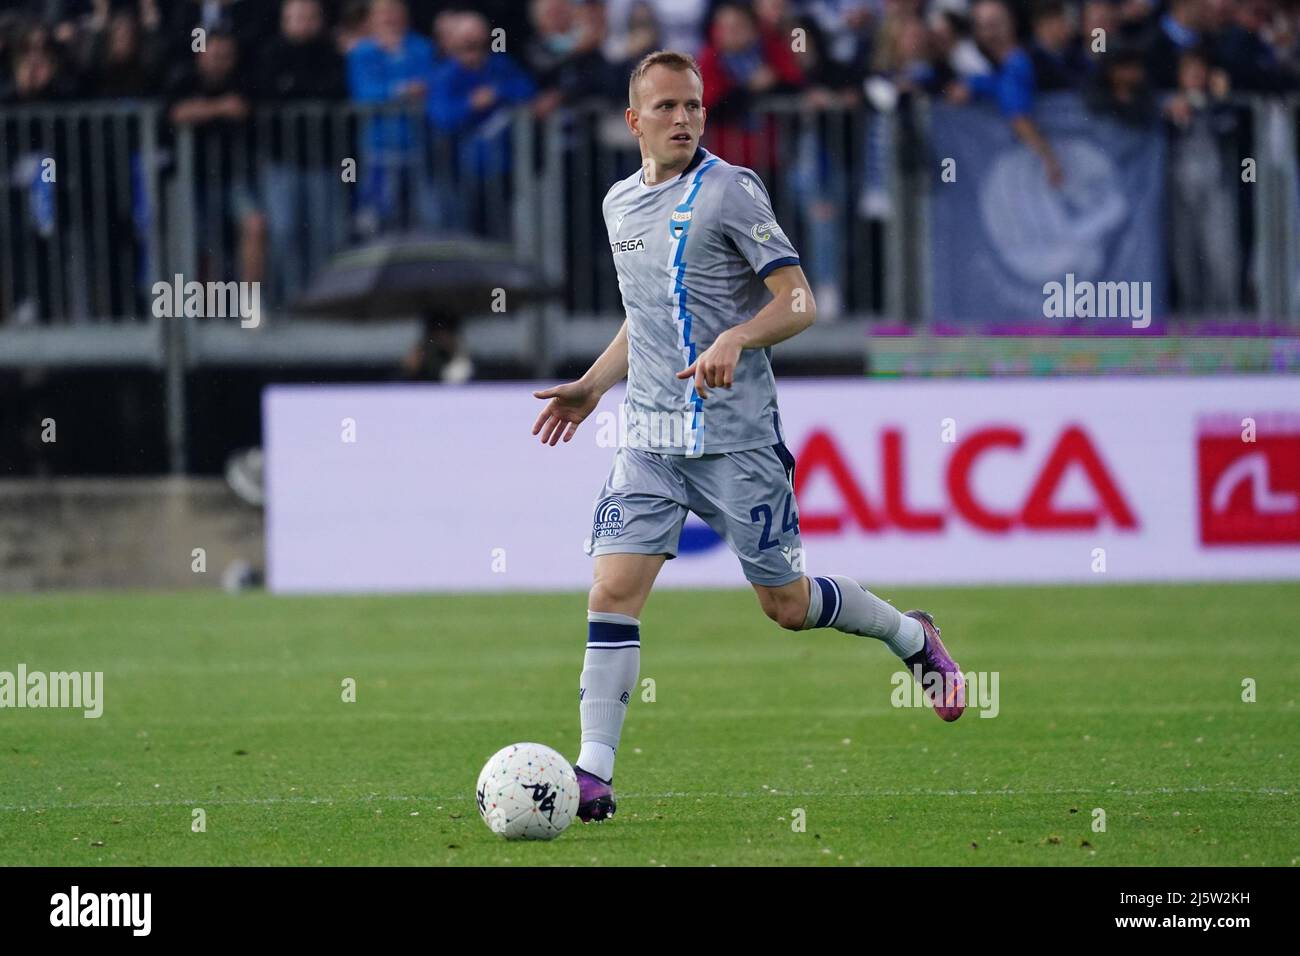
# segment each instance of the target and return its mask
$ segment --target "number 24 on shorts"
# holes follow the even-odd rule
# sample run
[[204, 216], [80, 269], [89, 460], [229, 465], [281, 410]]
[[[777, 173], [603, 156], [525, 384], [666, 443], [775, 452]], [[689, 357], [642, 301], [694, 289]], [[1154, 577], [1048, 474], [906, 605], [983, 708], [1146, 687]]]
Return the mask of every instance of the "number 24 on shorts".
[[[755, 523], [762, 521], [764, 526], [758, 547], [760, 551], [779, 546], [779, 539], [774, 540], [770, 537], [773, 521], [773, 512], [771, 507], [765, 503], [751, 509], [751, 520]], [[799, 532], [798, 513], [791, 514], [792, 500], [792, 494], [788, 493], [785, 498], [781, 533]]]

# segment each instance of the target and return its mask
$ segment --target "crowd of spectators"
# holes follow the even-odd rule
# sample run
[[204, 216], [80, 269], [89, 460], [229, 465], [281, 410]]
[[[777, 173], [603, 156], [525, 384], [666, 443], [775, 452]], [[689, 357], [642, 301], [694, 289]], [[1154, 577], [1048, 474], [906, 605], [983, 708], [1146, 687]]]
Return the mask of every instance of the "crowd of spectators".
[[[867, 79], [883, 79], [898, 89], [993, 98], [1007, 112], [1022, 110], [1035, 92], [1108, 86], [1108, 67], [1141, 64], [1144, 82], [1155, 92], [1178, 90], [1183, 56], [1201, 57], [1227, 89], [1269, 93], [1300, 87], [1300, 2], [1296, 0], [539, 0], [63, 0], [2, 0], [0, 9], [0, 98], [11, 103], [77, 98], [164, 97], [193, 87], [195, 30], [229, 37], [239, 64], [239, 96], [253, 100], [305, 97], [403, 98], [422, 102], [435, 122], [456, 127], [510, 103], [528, 101], [541, 114], [578, 99], [622, 100], [622, 82], [639, 56], [662, 46], [695, 54], [705, 71], [707, 93], [713, 106], [734, 111], [745, 98], [772, 92], [861, 92]], [[796, 28], [808, 39], [793, 44]]]
[[[219, 138], [246, 121], [259, 104], [311, 99], [402, 105], [426, 118], [417, 128], [406, 117], [370, 123], [364, 142], [376, 155], [393, 154], [397, 169], [371, 164], [365, 207], [378, 227], [396, 210], [424, 202], [464, 205], [466, 193], [454, 188], [417, 198], [399, 167], [424, 129], [454, 149], [458, 168], [489, 176], [510, 163], [505, 115], [523, 105], [540, 117], [585, 101], [621, 107], [631, 66], [646, 53], [662, 47], [691, 52], [699, 59], [711, 118], [706, 140], [732, 161], [761, 168], [775, 128], [753, 116], [752, 103], [769, 94], [803, 97], [809, 110], [864, 106], [878, 117], [919, 93], [956, 104], [982, 100], [997, 107], [1018, 137], [1039, 155], [1050, 182], [1064, 175], [1051, 144], [1031, 119], [1037, 95], [1075, 89], [1093, 109], [1130, 124], [1167, 124], [1187, 183], [1210, 174], [1195, 148], [1215, 141], [1235, 120], [1219, 106], [1233, 93], [1281, 94], [1300, 89], [1300, 0], [589, 0], [0, 0], [0, 105], [108, 98], [160, 99], [170, 122]], [[325, 167], [278, 151], [246, 196], [236, 190], [224, 213], [240, 225], [238, 260], [245, 277], [257, 275], [268, 236], [325, 233], [310, 217], [324, 208]], [[868, 218], [888, 215], [888, 204], [869, 172], [859, 212]], [[427, 209], [427, 218], [463, 221], [466, 210]]]

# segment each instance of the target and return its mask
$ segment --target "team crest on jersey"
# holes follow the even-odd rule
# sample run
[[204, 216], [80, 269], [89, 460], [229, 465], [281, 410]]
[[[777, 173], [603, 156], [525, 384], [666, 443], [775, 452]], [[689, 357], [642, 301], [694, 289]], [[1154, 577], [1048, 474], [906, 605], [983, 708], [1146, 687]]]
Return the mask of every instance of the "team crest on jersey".
[[670, 235], [674, 240], [681, 240], [689, 228], [693, 213], [691, 207], [688, 203], [684, 203], [676, 208], [671, 215], [669, 227]]
[[775, 221], [769, 221], [753, 226], [751, 230], [751, 235], [757, 242], [766, 242], [774, 235], [783, 236], [784, 234], [779, 224]]
[[618, 536], [623, 529], [624, 521], [624, 505], [618, 497], [610, 496], [600, 501], [595, 510], [593, 526], [593, 539]]

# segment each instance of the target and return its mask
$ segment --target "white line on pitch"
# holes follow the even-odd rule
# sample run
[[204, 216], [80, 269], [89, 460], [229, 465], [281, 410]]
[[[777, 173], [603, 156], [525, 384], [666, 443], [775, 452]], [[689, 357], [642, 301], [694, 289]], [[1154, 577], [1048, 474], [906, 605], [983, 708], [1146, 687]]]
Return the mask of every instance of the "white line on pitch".
[[[1033, 790], [1009, 789], [984, 790], [972, 789], [879, 789], [844, 791], [766, 789], [756, 791], [702, 792], [620, 793], [621, 798], [648, 800], [658, 799], [705, 798], [799, 797], [854, 798], [972, 796], [1075, 796], [1084, 795], [1155, 796], [1201, 794], [1226, 794], [1268, 796], [1294, 796], [1298, 792], [1293, 789], [1270, 787], [1253, 788], [1196, 786], [1198, 787], [1133, 789], [1113, 788], [1076, 788]], [[122, 809], [157, 807], [253, 806], [285, 804], [318, 805], [322, 806], [386, 802], [414, 802], [456, 805], [472, 803], [472, 797], [462, 794], [454, 796], [392, 795], [387, 796], [373, 795], [343, 798], [298, 796], [251, 798], [216, 798], [181, 800], [99, 802], [40, 805], [2, 805], [0, 812], [31, 812], [53, 810]]]

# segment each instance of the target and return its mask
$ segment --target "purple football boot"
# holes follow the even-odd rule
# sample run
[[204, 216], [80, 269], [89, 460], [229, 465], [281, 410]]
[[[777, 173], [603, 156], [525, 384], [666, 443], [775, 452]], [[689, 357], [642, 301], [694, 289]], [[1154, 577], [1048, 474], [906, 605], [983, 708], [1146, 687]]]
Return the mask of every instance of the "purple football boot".
[[612, 781], [606, 781], [576, 766], [575, 771], [579, 784], [579, 804], [576, 816], [585, 823], [603, 821], [613, 816], [616, 809]]
[[915, 674], [916, 665], [920, 665], [922, 682], [931, 673], [940, 673], [942, 681], [939, 687], [922, 685], [937, 715], [946, 722], [956, 721], [964, 711], [966, 702], [964, 677], [959, 666], [950, 656], [940, 638], [940, 630], [929, 613], [921, 610], [908, 610], [904, 615], [921, 622], [925, 636], [925, 642], [922, 649], [904, 661]]

